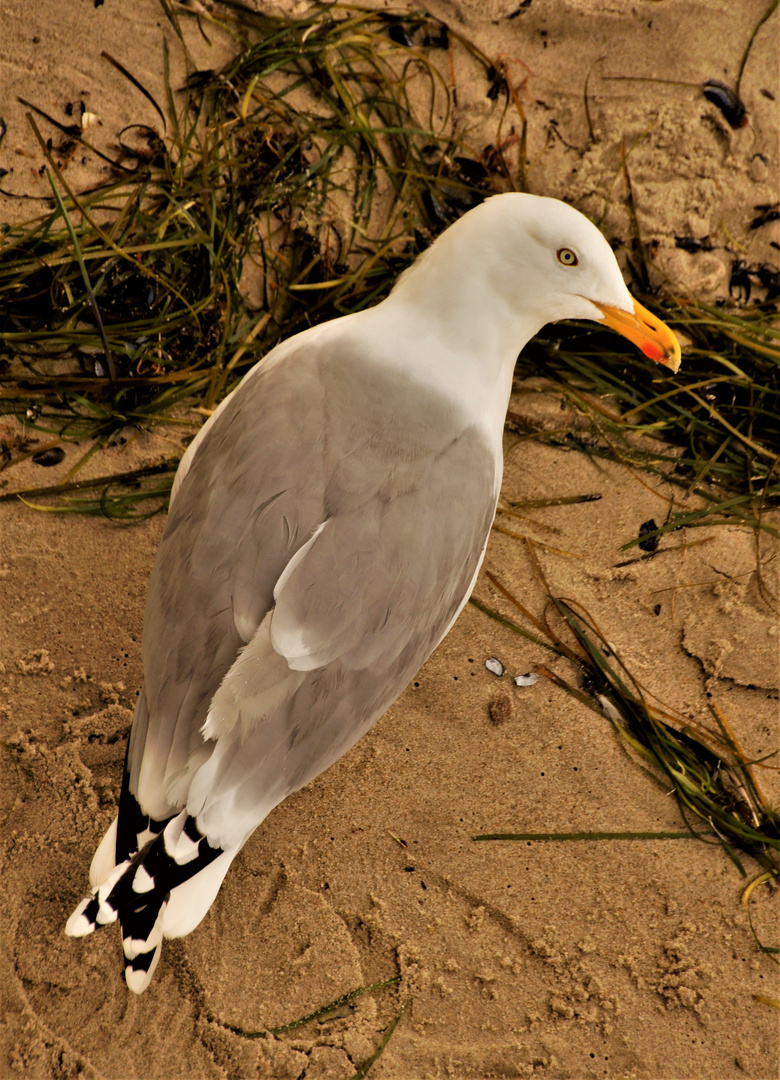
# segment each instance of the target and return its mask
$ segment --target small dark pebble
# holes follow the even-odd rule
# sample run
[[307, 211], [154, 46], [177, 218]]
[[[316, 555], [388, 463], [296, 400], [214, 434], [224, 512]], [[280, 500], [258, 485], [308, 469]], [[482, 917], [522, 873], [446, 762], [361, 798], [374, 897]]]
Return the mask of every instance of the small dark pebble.
[[50, 449], [42, 451], [34, 455], [32, 459], [35, 464], [45, 467], [52, 467], [62, 462], [65, 457], [65, 450], [61, 447], [55, 447]]
[[[639, 532], [639, 546], [641, 550], [652, 553], [656, 551], [659, 541], [658, 535], [649, 536], [646, 534], [653, 533], [658, 527], [654, 519], [649, 519], [640, 525]], [[640, 538], [647, 537], [644, 539]]]
[[409, 35], [404, 26], [400, 23], [395, 23], [388, 28], [388, 35], [395, 43], [408, 48], [412, 47], [413, 43]]
[[756, 206], [754, 209], [761, 211], [751, 222], [749, 227], [752, 231], [780, 219], [780, 204], [766, 204]]
[[735, 259], [732, 263], [731, 273], [729, 283], [729, 292], [730, 296], [736, 296], [743, 300], [746, 304], [750, 298], [752, 287], [750, 272], [744, 259]]
[[499, 725], [511, 719], [513, 708], [511, 698], [506, 694], [500, 694], [491, 700], [488, 706], [488, 710], [490, 719], [493, 723]]
[[676, 247], [689, 252], [706, 251], [712, 251], [712, 246], [708, 241], [708, 237], [699, 239], [694, 237], [676, 236], [675, 241]]
[[426, 34], [423, 43], [426, 46], [435, 48], [446, 49], [449, 47], [449, 37], [447, 25], [441, 22], [441, 29], [439, 34], [435, 36]]
[[490, 178], [487, 170], [482, 162], [463, 156], [456, 156], [453, 160], [460, 174], [465, 181], [475, 186], [488, 183]]
[[760, 265], [756, 269], [756, 273], [762, 286], [767, 290], [766, 301], [774, 301], [780, 294], [780, 271], [770, 266]]
[[532, 0], [523, 0], [523, 1], [518, 8], [507, 16], [506, 17], [507, 21], [513, 20], [519, 16], [522, 12], [530, 7]]
[[[505, 83], [498, 75], [497, 72], [492, 78], [489, 71], [488, 75], [490, 82], [486, 95], [489, 100], [493, 101], [497, 100], [500, 92]], [[494, 71], [496, 69], [490, 69], [490, 71]]]

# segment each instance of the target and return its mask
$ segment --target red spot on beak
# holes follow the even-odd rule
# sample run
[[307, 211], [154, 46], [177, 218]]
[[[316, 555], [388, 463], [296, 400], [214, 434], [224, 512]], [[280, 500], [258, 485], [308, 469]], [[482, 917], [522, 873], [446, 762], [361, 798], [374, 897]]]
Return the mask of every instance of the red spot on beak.
[[641, 350], [647, 357], [656, 362], [660, 362], [664, 360], [665, 356], [664, 350], [656, 343], [651, 341], [645, 341], [640, 345]]

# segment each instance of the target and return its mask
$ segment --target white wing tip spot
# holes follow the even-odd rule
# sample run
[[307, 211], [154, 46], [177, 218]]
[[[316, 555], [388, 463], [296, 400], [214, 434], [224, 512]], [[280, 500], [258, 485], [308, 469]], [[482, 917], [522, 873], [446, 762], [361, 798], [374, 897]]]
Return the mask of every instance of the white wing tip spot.
[[100, 907], [96, 915], [96, 923], [99, 925], [108, 925], [117, 920], [118, 913], [107, 901], [101, 903]]
[[152, 948], [156, 948], [160, 943], [162, 938], [162, 934], [159, 930], [155, 935], [154, 930], [148, 939], [123, 938], [122, 945], [123, 951], [125, 956], [128, 961], [132, 961], [139, 955], [151, 951]]
[[145, 893], [154, 889], [154, 878], [149, 873], [143, 865], [140, 865], [134, 875], [132, 887], [135, 893]]
[[159, 959], [160, 951], [158, 947], [156, 955], [148, 971], [141, 969], [135, 969], [130, 966], [125, 968], [125, 979], [129, 990], [136, 994], [141, 994], [149, 986]]
[[179, 837], [175, 839], [168, 836], [168, 830], [166, 829], [164, 836], [165, 853], [178, 865], [181, 866], [190, 862], [198, 856], [199, 852], [199, 841], [195, 841], [182, 832]]
[[78, 906], [66, 922], [65, 931], [65, 935], [73, 937], [82, 937], [91, 933], [94, 929], [95, 925], [84, 913], [87, 906], [92, 900], [92, 897], [86, 897]]

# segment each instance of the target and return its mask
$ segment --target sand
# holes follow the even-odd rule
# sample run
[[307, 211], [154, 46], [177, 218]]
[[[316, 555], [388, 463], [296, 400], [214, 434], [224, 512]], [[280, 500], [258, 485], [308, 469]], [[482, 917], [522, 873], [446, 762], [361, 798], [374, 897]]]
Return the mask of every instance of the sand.
[[[213, 910], [190, 938], [167, 944], [153, 986], [140, 999], [126, 992], [115, 930], [77, 941], [63, 937], [64, 920], [83, 893], [91, 853], [115, 812], [125, 741], [140, 684], [143, 601], [163, 518], [128, 528], [0, 503], [0, 734], [0, 822], [0, 932], [0, 1077], [346, 1079], [371, 1054], [401, 1004], [411, 1002], [371, 1075], [388, 1080], [507, 1077], [719, 1080], [778, 1076], [778, 1012], [753, 996], [780, 996], [776, 966], [757, 950], [739, 899], [744, 882], [719, 847], [691, 841], [547, 843], [473, 842], [473, 835], [495, 831], [676, 830], [682, 825], [675, 803], [626, 757], [607, 722], [544, 680], [519, 689], [509, 679], [548, 658], [470, 606], [397, 704], [343, 760], [272, 813], [236, 860]], [[599, 73], [733, 80], [749, 32], [766, 9], [766, 2], [563, 0], [432, 3], [431, 9], [507, 63], [529, 109], [531, 190], [567, 198], [602, 221], [610, 239], [630, 236], [619, 171], [621, 139], [630, 147], [640, 222], [660, 268], [700, 296], [726, 297], [733, 258], [776, 264], [780, 222], [750, 231], [754, 205], [778, 201], [778, 128], [777, 75], [778, 14], [757, 37], [742, 84], [750, 124], [733, 132], [695, 87], [601, 80]], [[520, 528], [534, 538], [553, 590], [584, 603], [645, 688], [688, 717], [704, 719], [708, 701], [718, 701], [751, 757], [778, 747], [778, 622], [757, 589], [755, 537], [746, 529], [714, 528], [667, 537], [657, 558], [623, 567], [621, 547], [648, 517], [663, 517], [670, 489], [621, 468], [507, 434], [504, 494], [512, 500], [599, 492], [599, 502], [537, 510]], [[0, 15], [0, 82], [7, 133], [0, 149], [1, 187], [34, 199], [45, 194], [40, 155], [17, 95], [62, 118], [65, 103], [84, 100], [100, 119], [102, 146], [127, 122], [156, 123], [154, 111], [99, 54], [109, 51], [151, 87], [161, 87], [161, 37], [172, 35], [154, 0], [133, 4], [7, 0]], [[484, 564], [540, 615], [544, 600], [524, 543], [495, 532]], [[401, 983], [359, 998], [334, 1019], [252, 1042], [235, 1033], [282, 1025], [355, 988], [396, 976]], [[533, 382], [517, 385], [512, 408], [553, 426], [578, 424], [556, 395]], [[103, 473], [171, 453], [170, 443], [149, 433], [94, 464]], [[754, 893], [754, 924], [766, 940], [777, 943], [776, 894], [765, 887]], [[28, 462], [0, 475], [14, 485], [55, 481], [67, 471], [68, 462], [46, 472]], [[462, 86], [463, 124], [490, 112], [483, 88]], [[227, 45], [192, 34], [191, 45], [204, 67], [220, 64]], [[675, 247], [675, 236], [708, 237], [714, 250], [690, 254]], [[482, 573], [474, 594], [508, 614], [512, 613]], [[18, 220], [40, 204], [5, 198], [0, 217]], [[595, 142], [590, 142], [582, 95], [585, 77], [601, 56], [589, 83]], [[760, 552], [771, 587], [775, 550], [765, 538]], [[764, 770], [762, 784], [778, 803], [777, 774]], [[492, 655], [507, 667], [501, 679], [484, 666]]]

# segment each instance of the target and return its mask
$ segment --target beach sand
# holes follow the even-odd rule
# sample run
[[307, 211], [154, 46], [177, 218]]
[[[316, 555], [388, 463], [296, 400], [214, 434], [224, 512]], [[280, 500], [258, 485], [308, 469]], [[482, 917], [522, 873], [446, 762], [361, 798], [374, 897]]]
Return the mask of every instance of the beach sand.
[[[211, 912], [190, 938], [166, 944], [152, 987], [139, 999], [126, 990], [115, 927], [79, 941], [63, 936], [64, 921], [85, 890], [91, 854], [116, 810], [126, 737], [141, 679], [143, 598], [164, 517], [129, 527], [2, 502], [0, 509], [0, 814], [0, 927], [0, 1076], [42, 1078], [293, 1078], [340, 1080], [354, 1075], [403, 1004], [410, 1003], [371, 1076], [388, 1080], [513, 1077], [675, 1080], [777, 1077], [780, 1052], [777, 1011], [754, 996], [779, 997], [777, 966], [756, 947], [740, 897], [745, 882], [719, 845], [693, 841], [475, 842], [473, 836], [493, 832], [678, 831], [684, 827], [675, 802], [627, 756], [610, 723], [546, 680], [518, 688], [510, 680], [542, 663], [571, 681], [573, 670], [470, 606], [394, 707], [343, 760], [272, 812], [237, 859]], [[733, 131], [696, 87], [709, 77], [732, 82], [748, 39], [767, 2], [562, 0], [433, 2], [429, 9], [504, 63], [521, 89], [529, 123], [529, 189], [567, 199], [601, 222], [609, 239], [630, 237], [620, 144], [629, 146], [640, 224], [659, 268], [698, 296], [727, 298], [733, 258], [777, 265], [780, 221], [751, 231], [754, 206], [778, 201], [778, 12], [757, 35], [741, 85], [750, 123]], [[599, 501], [537, 509], [511, 527], [530, 536], [553, 592], [580, 601], [646, 691], [690, 719], [708, 720], [707, 703], [717, 702], [751, 759], [778, 747], [778, 617], [761, 599], [756, 578], [756, 539], [749, 529], [714, 527], [667, 535], [656, 558], [619, 566], [634, 554], [619, 550], [649, 517], [664, 520], [671, 489], [643, 473], [506, 432], [504, 491], [509, 500], [599, 494]], [[8, 129], [0, 149], [2, 220], [37, 214], [47, 191], [42, 157], [18, 96], [65, 122], [64, 105], [84, 100], [99, 119], [95, 144], [106, 147], [125, 124], [159, 122], [150, 104], [100, 54], [108, 51], [162, 99], [162, 39], [176, 43], [156, 0], [137, 3], [7, 0], [0, 15], [0, 108]], [[484, 574], [496, 575], [538, 618], [545, 607], [543, 590], [524, 541], [494, 531], [474, 595], [510, 617], [519, 617]], [[534, 380], [516, 385], [511, 408], [551, 429], [576, 431], [578, 420], [558, 394]], [[89, 463], [97, 475], [171, 454], [174, 435], [146, 433]], [[351, 990], [398, 976], [401, 982], [358, 998], [334, 1018], [254, 1041], [237, 1034], [286, 1024]], [[763, 886], [750, 907], [761, 940], [777, 944], [777, 891]], [[27, 461], [0, 475], [13, 486], [57, 481], [68, 471], [67, 461], [46, 471]], [[212, 46], [191, 26], [190, 45], [202, 66], [219, 66], [230, 53], [223, 35], [211, 33]], [[475, 123], [492, 108], [481, 87], [463, 85], [460, 106]], [[765, 536], [759, 545], [766, 581], [777, 596], [777, 547]], [[102, 176], [100, 163], [87, 155], [71, 165], [74, 182]], [[675, 236], [710, 237], [713, 250], [690, 254], [675, 246]], [[606, 81], [601, 74], [648, 76], [694, 84]], [[778, 773], [762, 770], [761, 784], [777, 806]], [[591, 140], [582, 98], [590, 71]], [[484, 666], [495, 655], [507, 668], [501, 679]]]

